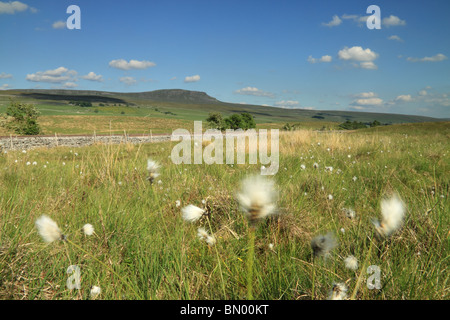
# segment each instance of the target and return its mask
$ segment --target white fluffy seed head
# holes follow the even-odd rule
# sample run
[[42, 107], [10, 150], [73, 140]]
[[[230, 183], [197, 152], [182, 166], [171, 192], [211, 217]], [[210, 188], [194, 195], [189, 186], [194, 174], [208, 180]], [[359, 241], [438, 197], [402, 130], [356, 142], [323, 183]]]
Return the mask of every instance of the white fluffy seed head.
[[205, 241], [206, 241], [206, 243], [210, 246], [211, 246], [215, 245], [216, 241], [216, 238], [212, 235], [210, 235], [212, 236], [208, 235]]
[[90, 294], [91, 298], [95, 298], [99, 295], [100, 295], [101, 292], [101, 288], [97, 286], [93, 286], [90, 291]]
[[375, 227], [377, 231], [381, 236], [388, 237], [400, 228], [403, 222], [405, 214], [405, 206], [402, 200], [397, 196], [399, 195], [395, 195], [388, 199], [383, 199], [381, 202], [381, 214], [382, 218], [381, 222], [374, 221]]
[[147, 164], [147, 170], [149, 174], [149, 176], [147, 179], [152, 183], [156, 178], [160, 176], [159, 172], [158, 171], [160, 167], [160, 165], [156, 162], [151, 159], [148, 159]]
[[85, 224], [82, 228], [83, 231], [86, 235], [91, 236], [94, 232], [94, 227], [90, 224]]
[[316, 257], [320, 257], [321, 256], [325, 257], [325, 258], [329, 256], [332, 250], [337, 247], [338, 243], [336, 238], [333, 233], [330, 232], [324, 235], [319, 235], [315, 237], [311, 240], [311, 247], [313, 251], [313, 255]]
[[329, 295], [329, 300], [344, 300], [347, 298], [347, 294], [348, 288], [345, 283], [334, 283], [331, 291]]
[[50, 218], [47, 216], [43, 215], [37, 219], [35, 223], [39, 233], [45, 242], [50, 243], [57, 240], [61, 240], [63, 236], [63, 235], [55, 221], [54, 221]]
[[274, 213], [276, 208], [275, 202], [277, 194], [275, 189], [274, 182], [260, 175], [256, 175], [243, 179], [240, 192], [237, 195], [237, 199], [242, 209], [252, 223], [258, 220], [266, 217]]
[[356, 258], [352, 255], [350, 255], [344, 260], [345, 266], [346, 268], [354, 271], [358, 269], [358, 262]]
[[207, 231], [203, 228], [198, 228], [197, 236], [198, 236], [200, 240], [202, 240], [206, 239], [209, 235]]
[[181, 209], [182, 213], [182, 216], [184, 220], [190, 222], [194, 222], [200, 219], [203, 215], [205, 211], [205, 210], [202, 209], [194, 205], [191, 204]]

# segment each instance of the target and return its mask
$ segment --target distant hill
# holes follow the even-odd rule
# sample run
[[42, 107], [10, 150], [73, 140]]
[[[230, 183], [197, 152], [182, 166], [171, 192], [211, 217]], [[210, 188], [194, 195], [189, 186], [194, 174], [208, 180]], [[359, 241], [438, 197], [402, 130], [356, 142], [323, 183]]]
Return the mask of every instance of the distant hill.
[[204, 92], [184, 90], [182, 89], [170, 89], [150, 91], [145, 92], [129, 93], [80, 90], [57, 90], [49, 89], [45, 90], [35, 89], [27, 89], [25, 90], [6, 90], [9, 91], [16, 92], [19, 96], [34, 98], [34, 99], [57, 100], [78, 100], [94, 102], [98, 102], [125, 103], [127, 99], [130, 100], [144, 100], [179, 103], [194, 104], [218, 104], [223, 103], [208, 95]]
[[119, 104], [133, 107], [146, 108], [157, 107], [181, 119], [205, 119], [209, 112], [220, 112], [226, 116], [236, 113], [248, 112], [253, 115], [257, 123], [284, 122], [320, 121], [337, 122], [354, 121], [367, 123], [376, 120], [384, 124], [430, 122], [443, 121], [447, 120], [429, 117], [412, 115], [347, 111], [292, 109], [287, 109], [265, 106], [229, 103], [220, 101], [204, 92], [175, 89], [158, 90], [144, 92], [128, 93], [82, 90], [24, 89], [0, 91], [0, 100], [6, 101], [9, 96], [17, 99], [32, 102], [38, 105], [51, 105], [64, 107], [71, 101], [85, 101], [93, 103], [105, 103], [111, 105]]

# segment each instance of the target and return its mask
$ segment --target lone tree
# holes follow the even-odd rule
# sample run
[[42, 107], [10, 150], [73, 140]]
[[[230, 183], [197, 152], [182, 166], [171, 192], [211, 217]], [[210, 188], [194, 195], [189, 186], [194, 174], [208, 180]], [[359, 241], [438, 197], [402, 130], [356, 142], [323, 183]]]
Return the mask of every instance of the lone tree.
[[38, 116], [39, 117], [40, 113], [34, 105], [16, 102], [11, 101], [10, 105], [7, 109], [5, 115], [2, 115], [3, 119], [1, 126], [9, 130], [14, 130], [17, 134], [30, 135], [36, 135], [41, 133], [41, 129], [37, 121]]
[[208, 123], [210, 127], [210, 128], [217, 129], [221, 130], [223, 126], [223, 118], [221, 113], [217, 112], [211, 112], [213, 113], [209, 113], [209, 115], [207, 119], [206, 120]]

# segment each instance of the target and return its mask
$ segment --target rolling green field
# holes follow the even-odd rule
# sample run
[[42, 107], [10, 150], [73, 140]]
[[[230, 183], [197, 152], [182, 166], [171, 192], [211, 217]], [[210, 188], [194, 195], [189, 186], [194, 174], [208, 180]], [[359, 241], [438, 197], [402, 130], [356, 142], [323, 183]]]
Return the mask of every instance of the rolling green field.
[[[114, 133], [119, 134], [125, 131], [129, 133], [147, 133], [151, 130], [155, 133], [170, 133], [173, 129], [185, 127], [189, 128], [194, 120], [205, 121], [210, 112], [219, 112], [225, 117], [238, 113], [247, 112], [252, 115], [259, 128], [280, 128], [287, 123], [300, 123], [300, 127], [306, 129], [312, 128], [317, 129], [324, 127], [334, 130], [338, 124], [347, 121], [372, 122], [376, 120], [384, 124], [428, 122], [443, 121], [442, 119], [410, 115], [344, 111], [332, 111], [297, 109], [287, 109], [264, 106], [228, 103], [219, 101], [202, 92], [179, 90], [160, 90], [138, 93], [125, 93], [94, 91], [64, 90], [2, 90], [0, 94], [0, 113], [4, 113], [11, 100], [35, 105], [41, 114], [39, 121], [45, 134], [87, 134]], [[70, 103], [74, 101], [92, 102], [92, 107], [80, 107]], [[12, 133], [0, 128], [0, 135], [8, 135]], [[162, 124], [167, 120], [167, 125]]]
[[[348, 287], [347, 298], [364, 299], [448, 299], [450, 214], [449, 192], [450, 146], [450, 122], [386, 126], [343, 133], [302, 130], [280, 134], [280, 166], [277, 175], [268, 177], [277, 187], [276, 214], [261, 221], [256, 227], [253, 247], [251, 240], [252, 230], [236, 199], [241, 181], [249, 175], [259, 173], [261, 164], [212, 164], [173, 164], [170, 157], [174, 142], [135, 145], [97, 145], [72, 149], [64, 147], [2, 153], [0, 160], [0, 299], [91, 299], [90, 287], [101, 287], [100, 299], [247, 299], [251, 286], [253, 299], [281, 299], [294, 300], [327, 299], [334, 283], [344, 283]], [[402, 227], [389, 238], [377, 237], [371, 218], [380, 218], [380, 205], [383, 198], [396, 192], [407, 207]], [[45, 243], [38, 233], [34, 221], [45, 214], [55, 221], [69, 240]], [[329, 232], [335, 235], [338, 244], [328, 258], [312, 257], [311, 238]], [[203, 208], [207, 214], [193, 224], [182, 219], [182, 209], [190, 204]], [[381, 289], [369, 289], [367, 266], [379, 266]], [[69, 289], [66, 284], [72, 273], [66, 271], [71, 264], [80, 267], [80, 289]], [[151, 185], [147, 179], [147, 158], [161, 163], [160, 175]], [[210, 246], [196, 235], [201, 226], [216, 238], [216, 243]], [[344, 259], [352, 254], [359, 262], [356, 270], [346, 269]], [[82, 226], [88, 223], [93, 225], [95, 232], [91, 237], [82, 233]], [[344, 210], [350, 208], [356, 213], [355, 219], [347, 217]]]

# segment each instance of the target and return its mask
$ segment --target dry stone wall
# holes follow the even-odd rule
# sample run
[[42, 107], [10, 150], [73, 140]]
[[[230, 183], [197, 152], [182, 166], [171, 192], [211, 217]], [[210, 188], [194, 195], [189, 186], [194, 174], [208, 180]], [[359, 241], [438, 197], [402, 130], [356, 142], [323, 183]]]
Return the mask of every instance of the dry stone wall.
[[170, 141], [171, 137], [170, 135], [164, 136], [139, 136], [114, 135], [110, 136], [66, 136], [44, 137], [40, 136], [32, 137], [13, 137], [15, 136], [0, 138], [0, 148], [2, 151], [13, 150], [24, 150], [42, 147], [48, 147], [48, 148], [60, 146], [78, 147], [90, 145], [97, 143], [111, 144], [130, 143], [136, 144], [141, 143], [148, 143], [155, 142]]

